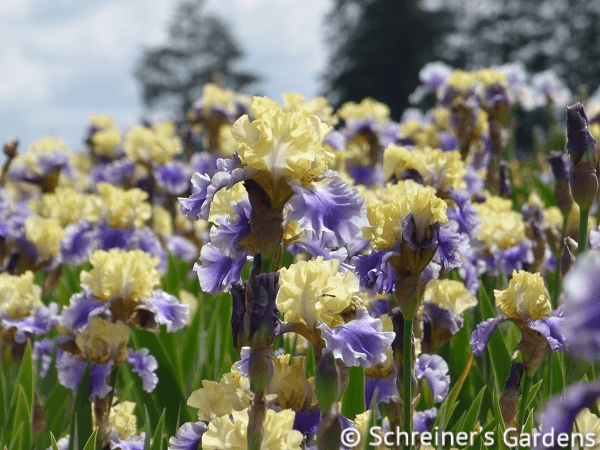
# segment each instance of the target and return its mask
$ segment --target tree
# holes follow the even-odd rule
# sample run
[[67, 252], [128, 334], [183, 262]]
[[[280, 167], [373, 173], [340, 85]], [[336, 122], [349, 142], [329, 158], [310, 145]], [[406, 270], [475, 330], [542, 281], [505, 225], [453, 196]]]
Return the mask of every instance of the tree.
[[444, 13], [426, 12], [419, 7], [417, 0], [334, 0], [334, 5], [325, 18], [325, 24], [328, 30], [327, 41], [331, 49], [329, 63], [322, 77], [325, 86], [324, 93], [335, 107], [347, 101], [358, 102], [367, 96], [388, 104], [391, 110], [392, 117], [397, 119], [408, 104], [408, 97], [419, 83], [418, 74], [421, 68], [434, 57], [434, 49], [437, 37], [445, 30]]
[[236, 91], [242, 91], [250, 85], [260, 80], [256, 74], [236, 69], [235, 64], [244, 57], [244, 53], [223, 21], [217, 16], [205, 13], [204, 8], [205, 0], [181, 0], [177, 7], [171, 24], [168, 29], [169, 38], [167, 43], [161, 46], [144, 50], [134, 69], [134, 76], [141, 86], [141, 95], [144, 105], [149, 109], [159, 107], [173, 111], [175, 120], [179, 122], [184, 121], [187, 111], [201, 95], [204, 84], [213, 81]]
[[456, 67], [472, 69], [512, 62], [521, 61], [530, 73], [551, 69], [560, 77], [564, 79], [571, 90], [576, 93], [580, 85], [585, 84], [591, 89], [597, 89], [600, 77], [600, 29], [597, 25], [600, 20], [600, 0], [544, 0], [540, 1], [520, 0], [467, 0], [451, 1], [429, 0], [429, 10], [444, 10], [453, 16], [455, 30], [447, 35], [436, 50], [436, 57]]

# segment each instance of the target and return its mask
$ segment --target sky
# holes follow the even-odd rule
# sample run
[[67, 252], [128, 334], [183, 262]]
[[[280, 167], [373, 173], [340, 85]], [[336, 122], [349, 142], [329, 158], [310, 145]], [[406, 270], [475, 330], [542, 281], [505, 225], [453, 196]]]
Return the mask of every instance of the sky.
[[[139, 103], [137, 86], [131, 72], [136, 59], [146, 46], [160, 45], [166, 42], [166, 30], [178, 0], [106, 0], [101, 2], [85, 0], [0, 0], [0, 143], [17, 136], [23, 150], [33, 141], [47, 134], [65, 139], [73, 150], [81, 149], [89, 117], [92, 113], [113, 115], [122, 131], [139, 122], [144, 110]], [[265, 79], [260, 91], [280, 102], [282, 92], [295, 90], [310, 98], [319, 93], [319, 75], [325, 68], [327, 56], [322, 29], [323, 17], [331, 5], [331, 0], [207, 0], [206, 10], [222, 17], [231, 27], [232, 32], [246, 52], [248, 58], [239, 66], [254, 70]]]

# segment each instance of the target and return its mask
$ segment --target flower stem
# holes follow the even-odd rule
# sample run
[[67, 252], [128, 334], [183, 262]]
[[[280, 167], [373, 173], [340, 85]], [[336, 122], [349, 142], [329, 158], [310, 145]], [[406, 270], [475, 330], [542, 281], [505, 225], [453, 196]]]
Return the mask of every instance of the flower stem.
[[[405, 318], [404, 323], [403, 357], [403, 431], [406, 431], [408, 436], [412, 436], [412, 394], [411, 390], [412, 384], [412, 374], [413, 370], [412, 361], [412, 343], [413, 321], [414, 320]], [[410, 449], [410, 444], [404, 446], [405, 449]]]
[[519, 407], [518, 420], [520, 425], [523, 426], [526, 418], [526, 414], [528, 399], [529, 392], [531, 383], [531, 379], [526, 370], [523, 374], [523, 377], [521, 385], [522, 389], [522, 396], [521, 403]]
[[589, 209], [580, 209], [580, 213], [579, 236], [578, 251], [577, 250], [578, 255], [584, 253], [587, 249], [587, 235], [588, 223]]
[[558, 305], [558, 298], [560, 293], [562, 277], [561, 272], [561, 254], [563, 249], [564, 243], [567, 233], [568, 216], [563, 217], [563, 224], [561, 238], [558, 250], [557, 259], [557, 263], [555, 271], [555, 282], [553, 288], [553, 294], [551, 300], [552, 308], [555, 309]]

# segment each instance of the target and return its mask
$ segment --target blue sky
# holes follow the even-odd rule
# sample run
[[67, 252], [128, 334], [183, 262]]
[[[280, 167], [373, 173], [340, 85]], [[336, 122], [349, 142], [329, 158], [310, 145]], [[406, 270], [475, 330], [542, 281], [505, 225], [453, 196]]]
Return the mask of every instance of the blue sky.
[[[142, 109], [138, 102], [138, 89], [131, 73], [134, 61], [144, 47], [163, 43], [166, 39], [166, 31], [176, 0], [89, 1], [85, 0], [1, 0], [0, 6], [0, 142], [17, 135], [23, 147], [46, 134], [66, 139], [74, 150], [80, 149], [89, 114], [97, 113], [114, 115], [121, 131], [134, 124], [141, 118]], [[327, 57], [322, 30], [323, 17], [332, 0], [207, 0], [206, 9], [220, 15], [230, 24], [235, 35], [249, 55], [242, 67], [251, 68], [262, 74], [265, 80], [261, 91], [281, 102], [281, 93], [294, 89], [309, 98], [319, 93], [318, 75], [325, 67]]]

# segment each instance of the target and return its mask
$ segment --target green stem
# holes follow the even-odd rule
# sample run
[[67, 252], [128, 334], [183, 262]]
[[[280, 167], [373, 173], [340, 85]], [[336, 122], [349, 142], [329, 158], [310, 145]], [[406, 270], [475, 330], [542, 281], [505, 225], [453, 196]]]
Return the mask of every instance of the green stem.
[[584, 253], [587, 249], [587, 233], [588, 225], [589, 209], [581, 209], [580, 212], [579, 237], [578, 252], [577, 250], [578, 255]]
[[555, 280], [553, 292], [551, 299], [552, 308], [555, 309], [558, 305], [558, 298], [560, 293], [561, 285], [561, 257], [567, 232], [568, 215], [563, 218], [563, 225], [561, 239], [559, 245], [557, 257], [557, 265], [555, 271]]
[[[412, 374], [413, 370], [412, 361], [412, 343], [413, 321], [414, 320], [405, 318], [404, 323], [403, 357], [403, 430], [407, 432], [408, 436], [412, 436], [412, 394], [411, 390], [412, 384]], [[410, 449], [410, 443], [403, 447], [406, 449]]]
[[523, 426], [526, 418], [526, 414], [528, 399], [529, 392], [531, 384], [531, 375], [530, 377], [526, 371], [523, 374], [522, 385], [521, 383], [522, 391], [522, 396], [521, 403], [519, 407], [518, 420], [520, 425]]

